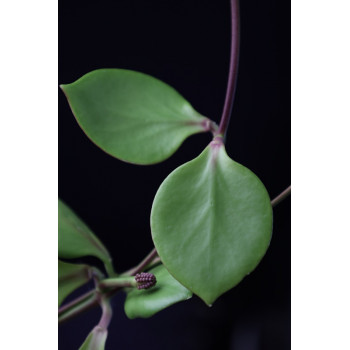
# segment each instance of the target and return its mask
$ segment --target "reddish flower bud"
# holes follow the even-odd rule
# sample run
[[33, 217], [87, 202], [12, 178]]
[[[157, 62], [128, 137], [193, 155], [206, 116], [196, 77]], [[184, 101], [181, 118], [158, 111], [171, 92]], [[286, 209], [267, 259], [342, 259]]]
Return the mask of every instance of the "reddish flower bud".
[[142, 272], [140, 273], [135, 275], [135, 279], [137, 283], [137, 288], [140, 289], [148, 289], [152, 287], [157, 283], [156, 278], [152, 273], [148, 273]]

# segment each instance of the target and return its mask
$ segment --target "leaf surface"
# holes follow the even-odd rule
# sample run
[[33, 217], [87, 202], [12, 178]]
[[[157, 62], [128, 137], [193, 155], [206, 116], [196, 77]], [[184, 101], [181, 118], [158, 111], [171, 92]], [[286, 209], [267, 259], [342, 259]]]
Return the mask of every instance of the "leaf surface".
[[182, 284], [199, 296], [210, 306], [219, 296], [236, 285], [259, 264], [269, 245], [272, 232], [272, 209], [267, 191], [259, 179], [248, 169], [229, 158], [226, 153], [223, 143], [219, 139], [211, 142], [207, 148], [195, 159], [179, 167], [168, 176], [160, 187], [154, 199], [151, 216], [152, 237], [158, 253], [163, 263], [172, 275]]
[[86, 265], [78, 264], [72, 264], [64, 262], [58, 260], [58, 306], [60, 306], [66, 297], [75, 290], [89, 281], [90, 277], [90, 267]]
[[172, 277], [163, 265], [160, 265], [147, 272], [153, 273], [156, 277], [158, 283], [152, 288], [145, 290], [132, 289], [127, 295], [124, 307], [126, 315], [131, 319], [138, 317], [147, 318], [164, 309], [178, 302], [192, 298], [192, 292], [191, 292]]
[[116, 69], [100, 69], [88, 73], [73, 83], [61, 86], [67, 98], [73, 113], [79, 125], [93, 142], [107, 153], [124, 161], [137, 164], [153, 164], [164, 160], [172, 155], [179, 147], [186, 138], [193, 134], [209, 130], [210, 120], [201, 115], [173, 88], [161, 81], [151, 76], [130, 70]]
[[102, 260], [105, 264], [107, 271], [111, 272], [113, 269], [111, 262], [111, 258], [108, 251], [97, 237], [93, 233], [89, 228], [65, 203], [59, 199], [58, 202], [58, 257], [61, 258], [68, 259], [77, 258], [85, 256], [94, 256]]

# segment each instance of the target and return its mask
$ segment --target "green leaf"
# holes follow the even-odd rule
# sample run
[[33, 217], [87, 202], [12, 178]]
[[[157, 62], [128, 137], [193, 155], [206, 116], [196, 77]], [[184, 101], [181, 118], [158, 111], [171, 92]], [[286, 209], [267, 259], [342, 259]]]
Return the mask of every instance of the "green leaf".
[[86, 265], [66, 263], [58, 260], [58, 306], [60, 306], [66, 297], [73, 291], [86, 283], [90, 280], [90, 267]]
[[199, 114], [178, 92], [168, 85], [157, 79], [148, 75], [130, 70], [116, 69], [100, 69], [88, 73], [73, 83], [61, 86], [66, 96], [78, 123], [86, 134], [96, 145], [109, 154], [124, 161], [137, 164], [151, 164], [160, 162], [171, 156], [179, 147], [186, 138], [193, 134], [210, 130], [210, 120]]
[[109, 253], [101, 242], [92, 232], [88, 227], [70, 208], [59, 199], [58, 202], [58, 257], [67, 259], [83, 257], [84, 256], [94, 256], [102, 260], [105, 264], [108, 273], [113, 274], [113, 269]]
[[182, 284], [199, 296], [210, 306], [219, 296], [236, 285], [257, 266], [268, 248], [272, 232], [272, 209], [267, 191], [259, 179], [249, 170], [228, 157], [222, 142], [218, 139], [211, 142], [207, 148], [195, 159], [179, 167], [168, 176], [159, 188], [154, 200], [151, 216], [152, 236], [158, 253], [162, 261], [171, 274]]
[[103, 328], [99, 326], [95, 326], [93, 330], [91, 331], [86, 339], [82, 345], [79, 349], [80, 350], [104, 350], [105, 348], [105, 344], [108, 333], [107, 329]]
[[132, 289], [127, 295], [124, 307], [126, 315], [131, 319], [138, 317], [147, 318], [164, 309], [178, 302], [192, 298], [192, 293], [171, 276], [163, 265], [160, 265], [149, 271], [155, 275], [158, 283], [152, 288], [145, 290]]

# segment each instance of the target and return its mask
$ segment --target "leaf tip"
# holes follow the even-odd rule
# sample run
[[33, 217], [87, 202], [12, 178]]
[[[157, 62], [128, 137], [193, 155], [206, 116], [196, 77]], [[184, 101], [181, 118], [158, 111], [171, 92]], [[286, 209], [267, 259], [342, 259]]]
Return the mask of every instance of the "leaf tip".
[[222, 293], [219, 295], [215, 294], [215, 295], [208, 290], [206, 292], [202, 291], [201, 293], [194, 292], [208, 307], [212, 307], [214, 303]]
[[60, 84], [59, 87], [62, 91], [65, 91], [65, 86], [66, 88], [67, 84]]
[[60, 84], [59, 87], [64, 94], [69, 103], [68, 93], [67, 92], [67, 87], [71, 84]]

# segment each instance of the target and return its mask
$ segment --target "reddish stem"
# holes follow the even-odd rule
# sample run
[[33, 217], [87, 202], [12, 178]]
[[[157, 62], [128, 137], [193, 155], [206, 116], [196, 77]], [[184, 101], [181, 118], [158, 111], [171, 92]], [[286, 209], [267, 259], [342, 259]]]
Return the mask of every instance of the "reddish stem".
[[287, 188], [281, 193], [271, 201], [272, 208], [273, 207], [275, 207], [277, 205], [287, 197], [291, 194], [291, 186], [290, 186]]
[[240, 37], [240, 29], [239, 6], [239, 0], [231, 0], [231, 44], [230, 65], [228, 82], [225, 101], [222, 115], [219, 127], [217, 134], [221, 134], [225, 138], [226, 133], [230, 120], [231, 113], [234, 100], [237, 82], [238, 70], [239, 55]]

